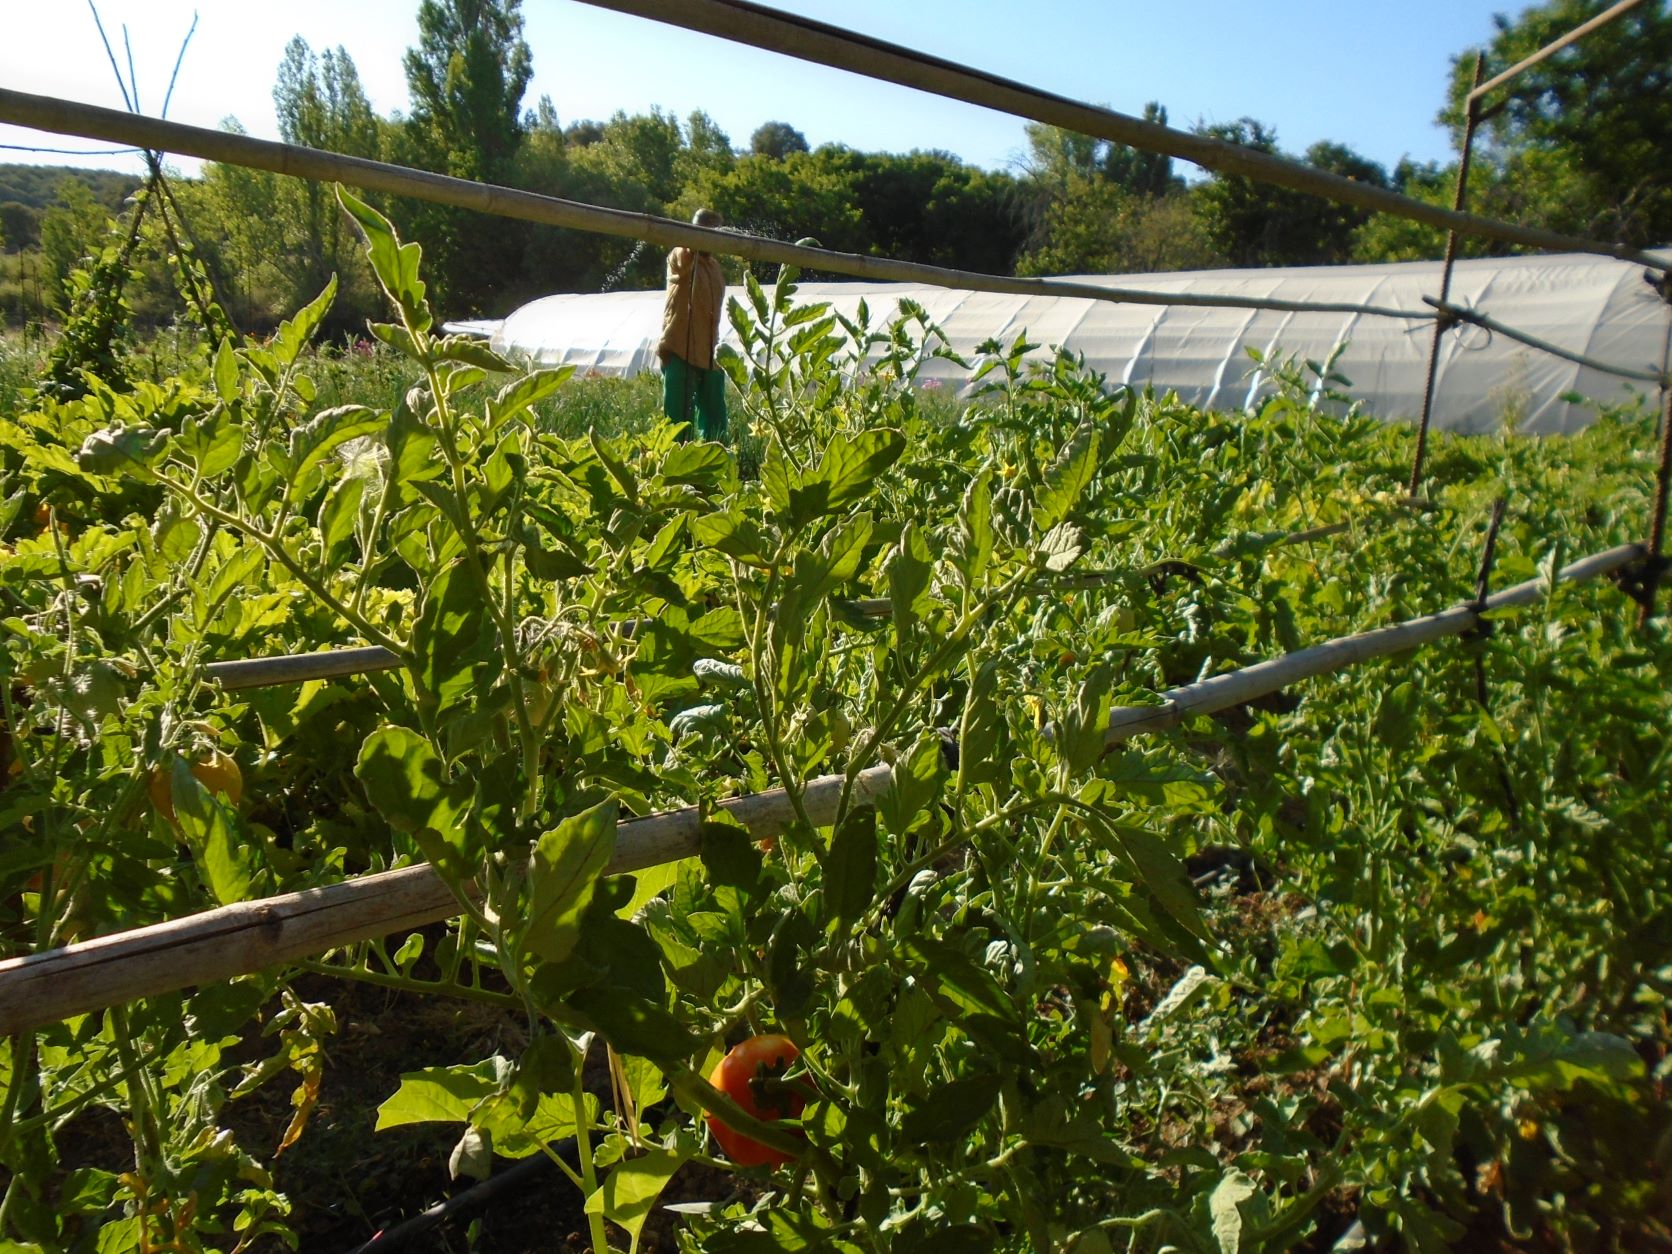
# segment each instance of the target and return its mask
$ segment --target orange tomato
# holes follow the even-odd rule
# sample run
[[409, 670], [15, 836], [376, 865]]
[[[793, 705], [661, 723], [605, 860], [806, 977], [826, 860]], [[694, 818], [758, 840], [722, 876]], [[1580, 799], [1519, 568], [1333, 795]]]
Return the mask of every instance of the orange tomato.
[[[806, 1095], [793, 1084], [785, 1084], [781, 1077], [800, 1055], [796, 1046], [784, 1035], [770, 1034], [753, 1037], [736, 1046], [714, 1067], [708, 1081], [753, 1117], [766, 1121], [796, 1118], [805, 1107]], [[793, 1157], [731, 1128], [712, 1112], [705, 1117], [710, 1130], [727, 1157], [738, 1166], [777, 1166], [794, 1161]]]

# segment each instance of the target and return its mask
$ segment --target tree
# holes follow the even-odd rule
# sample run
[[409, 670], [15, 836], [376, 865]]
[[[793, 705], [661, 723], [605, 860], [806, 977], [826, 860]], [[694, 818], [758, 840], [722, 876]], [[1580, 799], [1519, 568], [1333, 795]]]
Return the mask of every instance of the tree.
[[849, 184], [852, 200], [859, 210], [863, 235], [861, 249], [872, 254], [943, 266], [1009, 274], [1026, 237], [1025, 223], [1015, 204], [1014, 178], [976, 168], [945, 152], [867, 153], [829, 144], [812, 153], [813, 166], [830, 171]]
[[782, 121], [769, 121], [755, 130], [751, 136], [750, 149], [754, 154], [776, 160], [781, 160], [794, 153], [806, 153], [810, 150], [806, 138], [799, 130]]
[[105, 208], [97, 202], [87, 184], [79, 179], [63, 178], [57, 187], [57, 203], [45, 209], [40, 221], [40, 238], [43, 263], [54, 305], [61, 308], [65, 290], [64, 286], [72, 271], [83, 266], [86, 259], [104, 246], [111, 227], [111, 218]]
[[[794, 152], [782, 159], [754, 153], [739, 158], [726, 172], [703, 171], [676, 206], [685, 214], [701, 204], [718, 210], [729, 224], [749, 233], [784, 240], [814, 237], [825, 247], [845, 251], [864, 251], [866, 239], [862, 216], [856, 204], [853, 183], [846, 173], [809, 152]], [[808, 271], [808, 278], [820, 277]]]
[[[1077, 273], [1185, 268], [1209, 264], [1217, 257], [1190, 205], [1181, 199], [1184, 183], [1173, 174], [1171, 158], [1037, 123], [1026, 126], [1030, 152], [1024, 163], [1031, 225], [1027, 251], [1017, 263], [1020, 270], [1032, 274]], [[1146, 121], [1165, 125], [1168, 113], [1159, 102], [1148, 102], [1143, 115]], [[1180, 234], [1171, 242], [1157, 234], [1163, 222]]]
[[1105, 179], [1072, 176], [1064, 194], [1050, 203], [1033, 247], [1017, 262], [1017, 273], [1028, 275], [1143, 273], [1209, 268], [1224, 264], [1190, 195], [1179, 192], [1156, 196], [1136, 195]]
[[701, 170], [725, 171], [730, 169], [736, 160], [729, 137], [706, 112], [697, 109], [688, 116], [685, 128], [686, 143], [680, 158], [679, 175], [681, 186], [689, 185]]
[[522, 136], [521, 102], [532, 74], [532, 54], [522, 35], [520, 0], [422, 0], [418, 12], [419, 46], [406, 52], [403, 61], [412, 107], [410, 124], [433, 154], [444, 156], [445, 171], [457, 177], [490, 180], [509, 168]]
[[604, 124], [595, 120], [583, 120], [570, 124], [563, 132], [563, 137], [566, 144], [571, 147], [580, 147], [601, 141], [604, 135]]
[[[423, 0], [418, 12], [419, 42], [403, 59], [411, 101], [402, 155], [409, 163], [437, 169], [459, 178], [503, 183], [513, 169], [524, 134], [521, 102], [532, 74], [532, 55], [522, 36], [521, 0]], [[528, 233], [519, 226], [446, 207], [422, 204], [403, 207], [411, 234], [423, 244], [427, 272], [441, 303], [451, 311], [476, 312], [504, 302], [522, 269], [522, 248]]]
[[[1172, 159], [1166, 154], [1152, 152], [1115, 143], [1108, 143], [1102, 157], [1102, 173], [1108, 181], [1134, 195], [1149, 197], [1160, 197], [1182, 186], [1182, 181], [1173, 177]], [[1143, 121], [1165, 126], [1168, 120], [1167, 110], [1158, 102], [1147, 102], [1143, 112]]]
[[1060, 192], [1072, 177], [1090, 178], [1101, 173], [1103, 141], [1044, 123], [1030, 122], [1023, 127], [1030, 147], [1028, 155], [1022, 162], [1028, 179], [1050, 192]]
[[[1192, 189], [1192, 195], [1213, 246], [1234, 266], [1319, 265], [1340, 264], [1352, 259], [1355, 234], [1370, 217], [1370, 212], [1241, 176], [1216, 175]], [[1388, 185], [1384, 169], [1343, 145], [1322, 141], [1308, 149], [1305, 160], [1317, 168], [1380, 187]], [[1276, 133], [1257, 120], [1246, 117], [1230, 124], [1201, 128], [1201, 133], [1270, 154], [1280, 154]]]
[[[353, 60], [342, 46], [317, 56], [299, 35], [287, 45], [272, 94], [281, 137], [287, 142], [352, 156], [377, 157], [381, 144], [381, 125], [365, 93]], [[310, 180], [284, 180], [270, 191], [262, 187], [256, 194], [273, 197], [285, 255], [281, 263], [282, 289], [279, 297], [283, 310], [300, 306], [323, 289], [334, 273], [344, 285], [333, 317], [340, 323], [358, 320], [357, 311], [368, 306], [371, 290], [357, 239], [345, 219], [329, 185]], [[256, 185], [244, 179], [243, 185], [256, 192]]]
[[[1499, 88], [1484, 103], [1491, 115], [1484, 128], [1481, 158], [1487, 185], [1510, 185], [1530, 224], [1617, 239], [1644, 247], [1672, 239], [1672, 5], [1653, 0], [1631, 10]], [[1486, 49], [1488, 74], [1516, 62], [1605, 9], [1606, 0], [1545, 0], [1514, 18], [1495, 16], [1496, 32]], [[1464, 100], [1472, 83], [1474, 49], [1453, 59], [1450, 99], [1440, 118], [1461, 141]], [[1539, 185], [1555, 174], [1555, 184]]]
[[16, 201], [0, 202], [0, 235], [4, 240], [4, 250], [8, 252], [19, 252], [37, 246], [40, 235], [40, 211]]

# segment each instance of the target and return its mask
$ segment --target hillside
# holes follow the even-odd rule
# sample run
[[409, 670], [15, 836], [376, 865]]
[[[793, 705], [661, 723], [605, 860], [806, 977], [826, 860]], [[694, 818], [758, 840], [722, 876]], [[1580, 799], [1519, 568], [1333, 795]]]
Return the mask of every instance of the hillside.
[[108, 170], [91, 170], [59, 165], [52, 166], [10, 163], [0, 165], [0, 204], [14, 202], [39, 210], [56, 202], [58, 185], [66, 176], [85, 182], [99, 202], [114, 210], [141, 184], [138, 175]]

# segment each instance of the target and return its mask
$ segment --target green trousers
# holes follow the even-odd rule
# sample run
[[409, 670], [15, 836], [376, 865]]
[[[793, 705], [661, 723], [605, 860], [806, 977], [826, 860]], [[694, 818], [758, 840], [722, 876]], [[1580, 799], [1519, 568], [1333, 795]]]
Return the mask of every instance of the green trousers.
[[[669, 355], [663, 367], [663, 401], [665, 414], [672, 422], [689, 424], [703, 440], [724, 441], [727, 433], [727, 418], [725, 402], [725, 375], [719, 368], [705, 369], [691, 365], [676, 355]], [[687, 431], [683, 438], [690, 438], [691, 432]]]

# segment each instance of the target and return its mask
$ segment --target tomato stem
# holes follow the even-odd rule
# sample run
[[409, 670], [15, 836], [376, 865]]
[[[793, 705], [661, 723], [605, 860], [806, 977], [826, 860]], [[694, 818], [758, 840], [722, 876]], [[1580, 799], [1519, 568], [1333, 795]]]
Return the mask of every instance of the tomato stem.
[[[573, 1087], [574, 1121], [583, 1188], [587, 1200], [597, 1192], [598, 1184], [592, 1150], [590, 1121], [586, 1116], [586, 1092], [584, 1082], [585, 1052], [571, 1044], [574, 1078]], [[588, 1220], [594, 1254], [607, 1254], [609, 1247], [602, 1213], [588, 1212]]]

